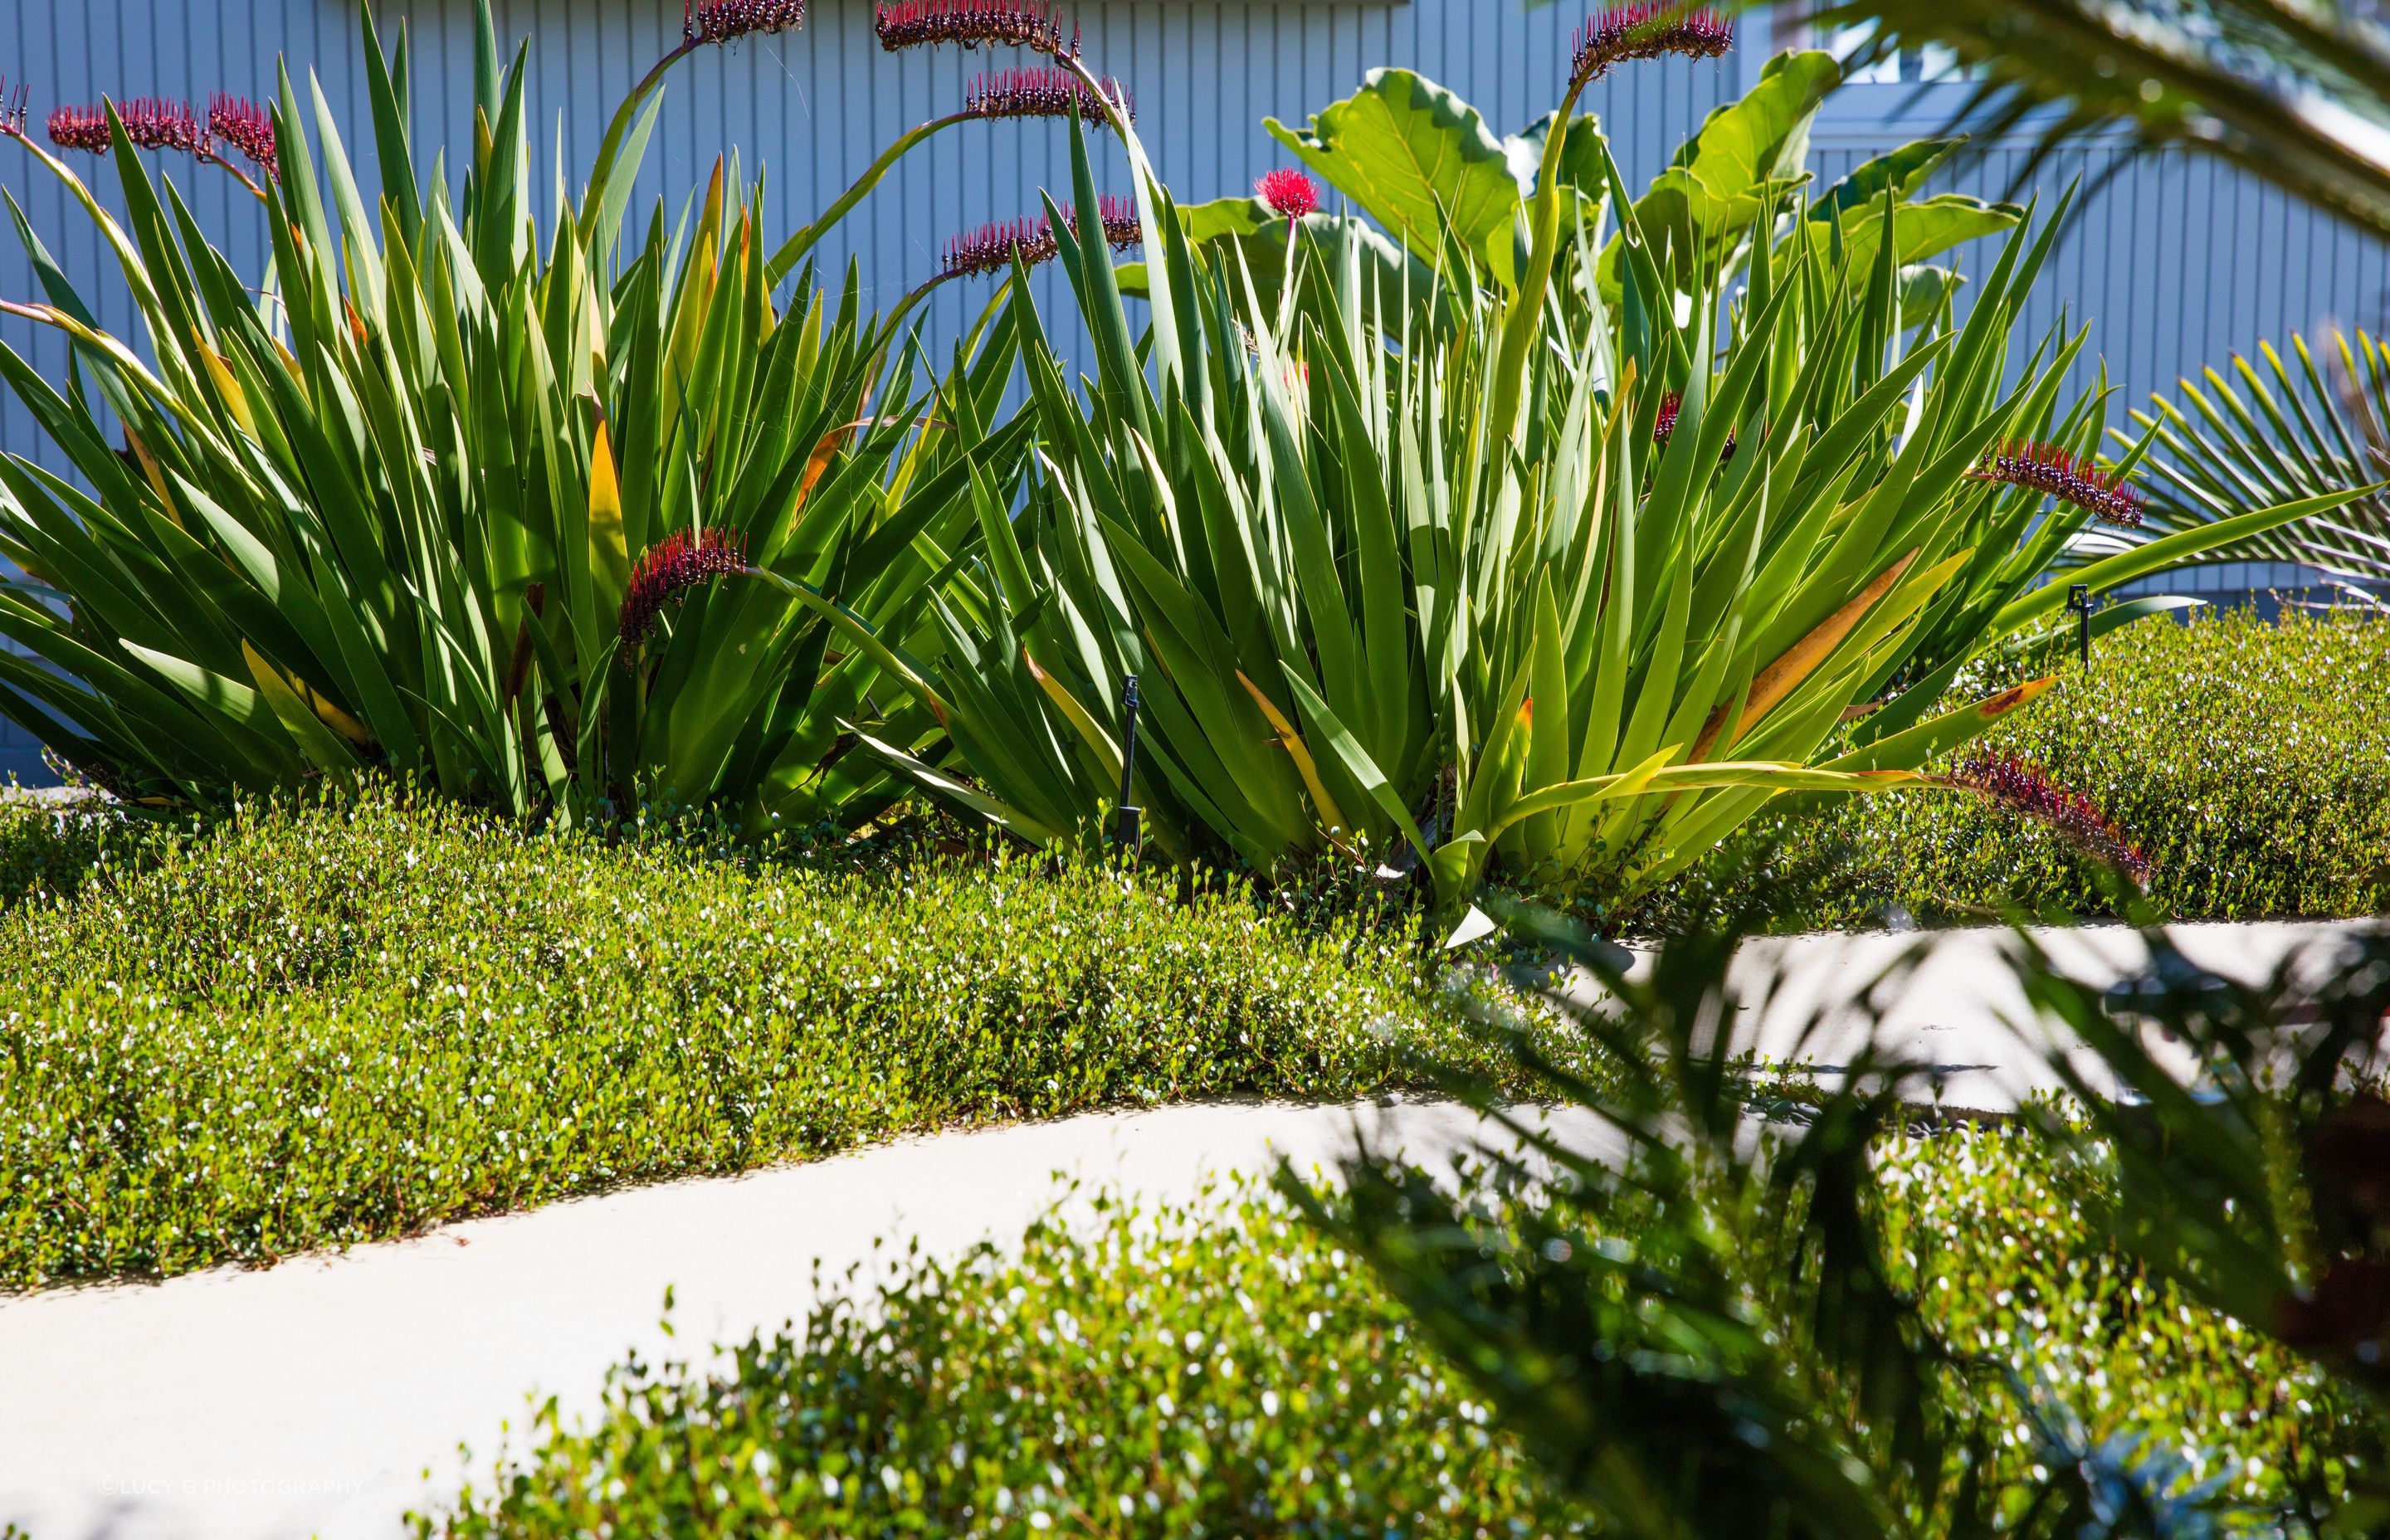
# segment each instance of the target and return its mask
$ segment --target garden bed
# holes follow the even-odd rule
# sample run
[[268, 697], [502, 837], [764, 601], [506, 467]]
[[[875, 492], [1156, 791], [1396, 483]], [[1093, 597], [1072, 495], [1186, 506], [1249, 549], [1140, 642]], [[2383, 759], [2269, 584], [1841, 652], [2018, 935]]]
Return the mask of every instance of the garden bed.
[[[252, 809], [221, 826], [148, 828], [24, 802], [0, 808], [0, 1042], [9, 1066], [0, 1133], [0, 1287], [183, 1270], [391, 1236], [608, 1187], [806, 1158], [906, 1131], [1241, 1092], [1336, 1100], [1418, 1081], [1406, 1050], [1482, 1065], [1486, 1052], [1445, 1002], [1410, 928], [1367, 924], [1348, 893], [1258, 902], [1249, 889], [1205, 889], [1183, 904], [1176, 883], [982, 849], [896, 853], [847, 844], [780, 860], [686, 825], [616, 842], [524, 833], [509, 823], [387, 792]], [[2390, 624], [2352, 620], [2225, 618], [2127, 628], [1990, 739], [2096, 800], [2150, 856], [2152, 897], [2177, 918], [2366, 912], [2390, 906]], [[1787, 844], [1754, 875], [1792, 916], [1864, 927], [1900, 910], [1930, 923], [1986, 918], [2004, 901], [2098, 912], [2096, 876], [2054, 832], [1974, 796], [1933, 792], [1880, 796], [1776, 823]]]

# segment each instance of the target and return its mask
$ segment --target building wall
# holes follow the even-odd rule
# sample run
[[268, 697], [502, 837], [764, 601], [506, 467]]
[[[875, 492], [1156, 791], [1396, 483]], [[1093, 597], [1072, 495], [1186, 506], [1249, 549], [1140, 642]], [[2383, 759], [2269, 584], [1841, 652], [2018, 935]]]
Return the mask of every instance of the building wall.
[[[1116, 2], [1078, 7], [1089, 59], [1129, 83], [1156, 165], [1184, 201], [1242, 192], [1259, 172], [1291, 160], [1260, 125], [1268, 115], [1297, 123], [1381, 64], [1409, 66], [1458, 90], [1500, 132], [1514, 132], [1556, 101], [1580, 6], [1507, 0], [1415, 0], [1408, 4]], [[2384, 250], [2222, 167], [2170, 155], [2118, 162], [2113, 147], [2061, 155], [2034, 177], [2046, 189], [2080, 172], [2099, 187], [2043, 285], [2037, 318], [2092, 320], [2098, 349], [2129, 401], [2197, 364], [2328, 315], [2364, 323], [2380, 309]], [[835, 196], [896, 133], [959, 104], [968, 76], [1017, 59], [940, 48], [891, 57], [877, 49], [865, 0], [819, 0], [803, 32], [702, 51], [675, 71], [634, 208], [640, 221], [663, 198], [669, 220], [722, 152], [765, 168], [780, 228]], [[342, 0], [19, 0], [0, 10], [0, 72], [29, 83], [36, 122], [54, 105], [152, 94], [203, 101], [216, 88], [263, 98], [284, 58], [305, 102], [311, 68], [370, 198], [375, 177], [355, 6]], [[1067, 138], [1060, 124], [1000, 122], [952, 130], [898, 170], [823, 253], [856, 264], [874, 300], [887, 303], [930, 273], [948, 234], [1037, 208], [1036, 189], [1068, 185]], [[499, 0], [501, 40], [530, 36], [539, 167], [585, 168], [618, 95], [678, 37], [681, 12], [668, 0]], [[1591, 93], [1631, 180], [1651, 174], [1710, 109], [1738, 93], [1766, 52], [1767, 22], [1754, 20], [1740, 56], [1722, 64], [1664, 63], [1622, 71]], [[427, 172], [438, 146], [470, 143], [471, 0], [379, 0], [386, 43], [404, 23], [415, 46], [411, 95], [418, 158]], [[13, 151], [0, 158], [0, 180], [113, 329], [131, 327], [130, 307], [92, 229], [55, 183]], [[1847, 92], [1816, 136], [1822, 179], [1934, 122], [1882, 125], [1912, 93], [1882, 85]], [[184, 187], [200, 222], [247, 272], [263, 270], [256, 206], [224, 174], [179, 160], [159, 167]], [[2021, 170], [2023, 151], [1998, 148], [1953, 171], [1952, 183], [1999, 197]], [[9, 319], [0, 336], [55, 379], [66, 361], [53, 333]], [[956, 284], [940, 292], [928, 320], [932, 336], [952, 336], [984, 298]], [[39, 432], [13, 399], [0, 400], [0, 452], [43, 456]], [[0, 298], [29, 297], [34, 285], [17, 244], [0, 237]], [[6, 729], [0, 772], [35, 763], [23, 736]], [[1048, 316], [1065, 308], [1050, 270], [1039, 296]]]

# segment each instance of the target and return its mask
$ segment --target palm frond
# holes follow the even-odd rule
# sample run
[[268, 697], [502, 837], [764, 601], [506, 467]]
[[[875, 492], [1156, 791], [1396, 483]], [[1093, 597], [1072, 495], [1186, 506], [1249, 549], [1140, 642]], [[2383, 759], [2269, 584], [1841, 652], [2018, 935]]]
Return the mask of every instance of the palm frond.
[[2012, 131], [2034, 118], [2043, 149], [2089, 126], [2124, 130], [2144, 145], [2186, 144], [2199, 147], [2376, 234], [2390, 234], [2390, 34], [2345, 3], [2283, 0], [1843, 0], [1814, 18], [1823, 27], [1874, 22], [1886, 47], [1942, 45], [1978, 71], [1983, 84], [1965, 117], [1970, 127]]
[[[2199, 380], [2180, 379], [2175, 396], [2152, 395], [2149, 408], [2132, 412], [2138, 433], [2111, 432], [2121, 443], [2150, 437], [2142, 466], [2153, 486], [2146, 532], [2156, 534], [2218, 521], [2281, 501], [2381, 482], [2390, 472], [2390, 346], [2361, 329], [2316, 339], [2291, 334], [2287, 359], [2269, 343], [2260, 344], [2256, 362], [2236, 354], [2227, 369], [2205, 367]], [[2270, 530], [2209, 552], [2210, 558], [2287, 561], [2312, 566], [2332, 580], [2360, 585], [2390, 585], [2390, 493], [2376, 489], [2326, 516]]]

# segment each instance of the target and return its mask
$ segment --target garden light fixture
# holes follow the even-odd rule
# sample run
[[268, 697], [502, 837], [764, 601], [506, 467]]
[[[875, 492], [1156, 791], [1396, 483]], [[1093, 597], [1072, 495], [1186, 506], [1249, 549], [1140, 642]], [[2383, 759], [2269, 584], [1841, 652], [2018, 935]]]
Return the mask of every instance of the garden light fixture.
[[1139, 706], [1138, 677], [1133, 674], [1124, 677], [1122, 699], [1124, 726], [1121, 786], [1115, 811], [1114, 842], [1126, 862], [1133, 863], [1138, 858], [1141, 841], [1141, 809], [1134, 803], [1133, 778], [1136, 754], [1137, 716]]

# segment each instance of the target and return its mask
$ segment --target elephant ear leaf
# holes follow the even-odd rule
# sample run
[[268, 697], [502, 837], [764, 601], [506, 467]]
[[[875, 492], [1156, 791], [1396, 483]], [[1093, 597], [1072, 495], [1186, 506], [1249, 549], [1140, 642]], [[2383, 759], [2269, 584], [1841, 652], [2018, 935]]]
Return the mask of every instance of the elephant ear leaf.
[[1932, 319], [1966, 281], [1963, 276], [1949, 268], [1929, 264], [1901, 266], [1896, 277], [1901, 328], [1905, 331], [1914, 328]]
[[1841, 210], [1846, 217], [1880, 204], [1883, 188], [1892, 186], [1900, 199], [1907, 199], [1919, 190], [1927, 177], [1967, 140], [1965, 135], [1914, 141], [1863, 162], [1818, 196], [1808, 217], [1821, 223], [1831, 219], [1831, 211]]
[[[1741, 97], [1713, 110], [1636, 204], [1636, 222], [1653, 249], [1677, 252], [1678, 262], [1690, 262], [1698, 252], [1714, 262], [1725, 253], [1718, 247], [1740, 239], [1764, 208], [1771, 206], [1803, 179], [1809, 128], [1820, 103], [1840, 81], [1840, 66], [1829, 53], [1811, 51], [1776, 56], [1765, 65], [1759, 83]], [[1606, 299], [1618, 294], [1621, 241], [1614, 236], [1600, 260], [1600, 280]]]
[[1370, 71], [1360, 91], [1313, 114], [1307, 130], [1294, 130], [1270, 118], [1266, 128], [1314, 171], [1414, 253], [1431, 258], [1444, 250], [1447, 233], [1503, 288], [1515, 288], [1520, 269], [1514, 233], [1523, 200], [1504, 142], [1490, 130], [1477, 109], [1446, 88], [1407, 69]]
[[[2009, 229], [2024, 217], [2024, 210], [2012, 203], [1988, 203], [1963, 194], [1947, 193], [1898, 204], [1895, 213], [1897, 261], [1903, 266], [1917, 264], [1964, 242]], [[1882, 194], [1874, 204], [1844, 213], [1842, 234], [1845, 265], [1856, 273], [1871, 267], [1884, 224]], [[1832, 237], [1829, 222], [1813, 218], [1784, 237], [1785, 244], [1806, 237], [1821, 260], [1829, 254]], [[1780, 261], [1789, 257], [1789, 250], [1780, 249]]]
[[[1572, 121], [1557, 177], [1561, 186], [1573, 188], [1585, 198], [1598, 199], [1608, 191], [1600, 148], [1604, 141], [1598, 114], [1583, 112]], [[1504, 140], [1504, 148], [1523, 199], [1533, 198], [1539, 179], [1545, 145], [1557, 120], [1558, 111], [1545, 113], [1523, 132]]]

